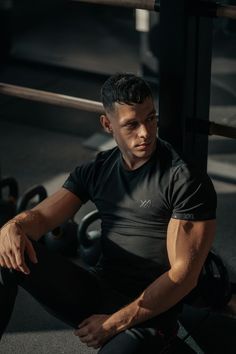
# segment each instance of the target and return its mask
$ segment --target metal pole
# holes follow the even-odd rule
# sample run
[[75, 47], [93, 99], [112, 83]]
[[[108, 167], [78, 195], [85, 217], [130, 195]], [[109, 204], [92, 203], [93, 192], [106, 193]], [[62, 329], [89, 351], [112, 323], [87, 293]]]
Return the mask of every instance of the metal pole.
[[210, 121], [209, 128], [209, 135], [215, 135], [229, 138], [236, 139], [236, 127], [231, 126], [227, 126]]
[[90, 3], [100, 5], [107, 5], [123, 7], [129, 8], [144, 9], [152, 11], [158, 11], [159, 7], [155, 0], [72, 0], [78, 2]]
[[[210, 3], [203, 0], [192, 6], [192, 10], [190, 7], [190, 14], [195, 15], [206, 17], [224, 17], [232, 19], [236, 19], [236, 6], [226, 5], [228, 4], [222, 4], [215, 2]], [[105, 5], [122, 7], [138, 9], [147, 9], [145, 10], [160, 12], [160, 5], [158, 0], [70, 0], [73, 2], [80, 2], [93, 4], [100, 5]]]
[[[71, 108], [93, 112], [102, 113], [104, 112], [103, 106], [101, 102], [84, 99], [60, 94], [39, 90], [24, 87], [2, 83], [0, 83], [0, 94], [7, 95], [20, 98], [44, 103], [54, 105]], [[190, 126], [197, 124], [196, 130], [199, 134], [204, 135], [216, 135], [236, 139], [236, 127], [223, 125], [210, 121], [208, 125], [204, 120], [199, 120], [195, 121], [190, 121]]]
[[[198, 121], [198, 119], [202, 119], [206, 124], [209, 124], [210, 91], [211, 83], [212, 42], [213, 28], [213, 19], [204, 17], [188, 17], [188, 35], [186, 43], [186, 61], [185, 84], [185, 91], [183, 109], [184, 122], [183, 139], [183, 150], [187, 160], [194, 164], [203, 170], [207, 170], [208, 146], [208, 135], [198, 134], [197, 125], [193, 124], [192, 125], [191, 131], [188, 131], [189, 120]], [[204, 1], [210, 6], [212, 2], [211, 0]], [[193, 0], [193, 4], [198, 3], [202, 2]]]
[[[184, 157], [187, 161], [201, 169], [206, 171], [207, 163], [207, 159], [208, 135], [199, 134], [194, 123], [188, 131], [189, 123], [189, 119], [195, 121], [200, 118], [209, 123], [210, 84], [211, 76], [212, 19], [197, 17], [199, 16], [189, 16], [189, 9], [199, 7], [201, 0], [181, 0], [177, 1], [169, 0], [162, 0], [160, 14], [160, 93], [159, 97], [160, 107], [159, 111], [160, 115], [160, 137], [170, 142]], [[205, 1], [210, 5], [211, 1]]]
[[224, 17], [236, 20], [236, 6], [225, 5], [223, 4], [218, 4], [216, 12], [216, 16], [219, 17]]
[[101, 102], [80, 98], [59, 94], [30, 88], [13, 85], [2, 83], [0, 83], [0, 94], [12, 96], [24, 99], [29, 100], [45, 103], [59, 106], [83, 110], [92, 112], [103, 113], [104, 111], [103, 106]]
[[185, 0], [176, 1], [170, 0], [162, 0], [160, 4], [161, 8], [160, 15], [159, 40], [159, 78], [160, 82], [159, 103], [159, 136], [172, 144], [174, 148], [180, 152], [183, 152], [183, 116], [182, 112], [183, 108], [184, 84], [184, 76], [186, 64], [185, 56], [186, 40], [186, 21], [187, 23], [186, 5]]

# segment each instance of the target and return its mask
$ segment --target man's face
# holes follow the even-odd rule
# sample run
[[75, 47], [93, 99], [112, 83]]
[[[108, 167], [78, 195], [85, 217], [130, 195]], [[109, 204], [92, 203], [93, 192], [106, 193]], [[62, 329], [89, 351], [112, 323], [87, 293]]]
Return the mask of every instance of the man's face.
[[132, 159], [139, 159], [143, 160], [148, 158], [151, 155], [155, 148], [157, 128], [157, 121], [156, 112], [152, 98], [148, 96], [143, 103], [131, 105], [115, 103], [115, 108], [113, 112], [104, 117], [102, 124], [106, 130], [112, 132], [113, 136], [117, 143], [117, 144], [124, 156], [127, 156]]

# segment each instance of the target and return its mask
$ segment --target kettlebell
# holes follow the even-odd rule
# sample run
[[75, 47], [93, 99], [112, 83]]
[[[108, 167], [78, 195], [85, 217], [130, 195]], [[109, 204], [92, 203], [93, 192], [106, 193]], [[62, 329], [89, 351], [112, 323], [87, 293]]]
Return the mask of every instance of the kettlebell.
[[222, 308], [230, 301], [232, 294], [231, 284], [229, 278], [228, 271], [219, 255], [217, 255], [212, 249], [208, 254], [200, 274], [197, 286], [184, 298], [184, 303], [194, 306], [199, 307], [206, 307], [214, 309], [218, 309]]
[[[42, 201], [47, 198], [47, 191], [43, 185], [35, 185], [25, 191], [22, 196], [18, 199], [16, 209], [17, 214], [34, 207]], [[39, 240], [40, 243], [43, 243], [43, 235]], [[35, 201], [35, 198], [37, 198], [37, 201]]]
[[68, 221], [57, 227], [53, 230], [49, 232], [44, 236], [43, 241], [44, 244], [48, 250], [52, 252], [61, 254], [61, 255], [70, 257], [71, 256], [75, 256], [77, 255], [78, 245], [77, 233], [78, 225], [73, 219], [69, 219]]
[[228, 271], [219, 255], [217, 255], [214, 251], [210, 251], [205, 261], [202, 272], [200, 280], [200, 291], [205, 302], [210, 308], [216, 309], [223, 308], [228, 303], [231, 298], [232, 294]]
[[[19, 191], [18, 184], [15, 178], [11, 177], [6, 177], [1, 180], [0, 181], [0, 227], [4, 225], [5, 223], [16, 215], [16, 204], [18, 197]], [[4, 189], [7, 189], [7, 197], [3, 196]]]
[[[16, 209], [18, 215], [20, 213], [35, 206], [48, 197], [47, 192], [44, 186], [42, 185], [35, 185], [25, 191], [23, 195], [18, 199]], [[33, 199], [37, 198], [37, 202]]]
[[89, 226], [94, 222], [99, 219], [100, 219], [100, 215], [98, 211], [94, 210], [81, 219], [78, 230], [79, 253], [81, 258], [87, 265], [92, 266], [96, 265], [101, 255], [101, 230], [94, 230], [88, 231]]

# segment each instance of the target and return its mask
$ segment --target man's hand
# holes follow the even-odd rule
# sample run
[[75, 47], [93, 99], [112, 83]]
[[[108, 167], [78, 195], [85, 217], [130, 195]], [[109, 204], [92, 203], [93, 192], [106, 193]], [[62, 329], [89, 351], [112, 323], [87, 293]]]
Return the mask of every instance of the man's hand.
[[92, 347], [96, 349], [100, 347], [112, 337], [116, 334], [116, 330], [109, 325], [108, 325], [107, 321], [110, 317], [110, 315], [102, 314], [95, 314], [86, 319], [83, 322], [82, 321], [78, 327], [79, 329], [74, 332], [75, 335], [80, 337], [80, 339], [83, 343], [87, 344], [88, 347]]
[[24, 254], [25, 252], [28, 254], [29, 258], [33, 263], [37, 263], [37, 259], [35, 251], [31, 242], [22, 229], [20, 225], [12, 220], [2, 227], [0, 231], [0, 267], [6, 267], [10, 269], [14, 269], [22, 272], [29, 275], [30, 271], [25, 262]]

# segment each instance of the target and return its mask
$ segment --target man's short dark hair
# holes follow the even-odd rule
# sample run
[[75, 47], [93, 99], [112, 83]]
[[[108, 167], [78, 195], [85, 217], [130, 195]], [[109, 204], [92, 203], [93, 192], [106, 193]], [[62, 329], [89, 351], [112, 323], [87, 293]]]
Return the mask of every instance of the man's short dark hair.
[[112, 111], [114, 108], [114, 103], [116, 102], [122, 104], [126, 104], [130, 105], [138, 103], [142, 103], [148, 97], [152, 97], [152, 93], [149, 86], [142, 78], [135, 75], [131, 73], [118, 73], [113, 75], [106, 80], [101, 89], [101, 99], [104, 107], [106, 111]]

